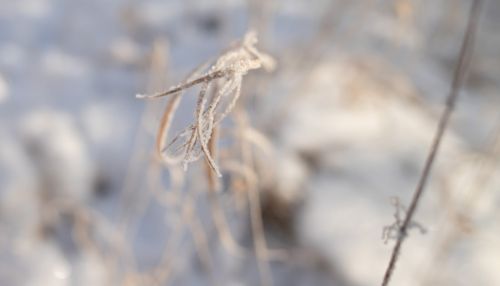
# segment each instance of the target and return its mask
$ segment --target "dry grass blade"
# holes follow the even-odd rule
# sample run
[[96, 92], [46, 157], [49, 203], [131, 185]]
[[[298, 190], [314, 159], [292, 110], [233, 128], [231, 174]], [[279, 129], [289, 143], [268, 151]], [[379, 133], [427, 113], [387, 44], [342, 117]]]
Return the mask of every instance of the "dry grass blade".
[[384, 275], [382, 285], [385, 286], [389, 284], [391, 278], [405, 238], [409, 227], [411, 223], [426, 184], [442, 140], [444, 134], [455, 105], [459, 92], [463, 85], [468, 67], [470, 62], [471, 52], [473, 45], [477, 28], [482, 0], [475, 0], [472, 4], [468, 20], [467, 29], [464, 36], [457, 65], [455, 71], [450, 93], [446, 102], [446, 107], [440, 119], [436, 133], [427, 158], [424, 167], [409, 208], [406, 214], [404, 221], [399, 230], [398, 238], [392, 252], [389, 264]]
[[170, 89], [166, 91], [153, 94], [149, 95], [145, 94], [137, 94], [136, 97], [139, 98], [144, 98], [148, 99], [161, 97], [181, 92], [181, 91], [189, 88], [198, 84], [209, 82], [215, 79], [220, 78], [225, 76], [224, 72], [222, 71], [216, 71], [207, 74], [203, 76], [187, 82], [183, 84], [173, 87]]
[[175, 110], [177, 109], [180, 102], [180, 96], [181, 95], [177, 94], [171, 98], [166, 107], [161, 119], [160, 124], [157, 135], [156, 143], [157, 153], [162, 155], [162, 150], [165, 148], [164, 143], [167, 137], [168, 133], [173, 117]]
[[[220, 185], [216, 177], [216, 175], [211, 167], [207, 162], [206, 166], [207, 180], [208, 181], [209, 189], [212, 193], [216, 193], [220, 191]], [[217, 144], [219, 135], [219, 131], [217, 127], [216, 126], [213, 130], [212, 135], [208, 143], [209, 152], [215, 157], [217, 157]]]

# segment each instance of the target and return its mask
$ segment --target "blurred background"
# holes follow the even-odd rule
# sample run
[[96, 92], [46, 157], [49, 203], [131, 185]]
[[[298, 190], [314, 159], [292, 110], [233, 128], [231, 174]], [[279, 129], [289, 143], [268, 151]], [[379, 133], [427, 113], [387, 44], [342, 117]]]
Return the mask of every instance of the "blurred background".
[[[395, 227], [410, 201], [448, 93], [472, 0], [317, 0], [313, 1], [237, 0], [0, 0], [0, 285], [376, 285], [380, 283], [394, 244]], [[394, 275], [392, 285], [500, 285], [500, 135], [500, 1], [485, 1], [467, 80]], [[159, 91], [181, 82], [196, 66], [215, 58], [252, 29], [259, 35], [258, 49], [276, 58], [275, 71], [252, 70], [243, 79], [242, 94], [233, 113], [222, 123], [218, 158], [223, 178], [207, 177], [203, 158], [190, 165], [188, 169], [163, 163], [155, 153], [154, 141], [167, 99], [139, 100], [134, 94]], [[194, 118], [196, 86], [183, 96], [171, 128], [179, 130]]]

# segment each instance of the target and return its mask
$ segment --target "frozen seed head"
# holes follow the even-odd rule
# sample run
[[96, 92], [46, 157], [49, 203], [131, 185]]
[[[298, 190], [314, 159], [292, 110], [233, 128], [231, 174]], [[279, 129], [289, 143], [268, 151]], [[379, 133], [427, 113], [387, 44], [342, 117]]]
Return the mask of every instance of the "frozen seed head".
[[[182, 82], [164, 91], [151, 94], [137, 94], [136, 98], [151, 99], [171, 95], [170, 100], [161, 121], [157, 136], [157, 152], [164, 161], [169, 164], [183, 163], [185, 169], [189, 163], [196, 161], [203, 156], [212, 171], [220, 178], [221, 174], [208, 144], [211, 139], [213, 143], [218, 138], [212, 138], [214, 129], [234, 108], [240, 95], [243, 77], [251, 70], [263, 68], [267, 71], [273, 70], [276, 65], [275, 60], [270, 56], [259, 51], [255, 46], [258, 41], [257, 35], [254, 31], [250, 31], [244, 36], [243, 40], [227, 51], [222, 54], [203, 72], [203, 67], [195, 71]], [[174, 113], [179, 105], [182, 93], [187, 89], [197, 85], [201, 86], [198, 96], [194, 122], [172, 138], [168, 138], [168, 133]]]

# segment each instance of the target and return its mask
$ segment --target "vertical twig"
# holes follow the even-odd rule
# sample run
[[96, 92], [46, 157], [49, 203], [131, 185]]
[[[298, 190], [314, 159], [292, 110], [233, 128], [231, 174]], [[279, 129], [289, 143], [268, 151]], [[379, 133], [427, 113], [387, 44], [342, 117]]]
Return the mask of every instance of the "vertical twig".
[[474, 0], [471, 7], [466, 30], [462, 44], [449, 95], [446, 102], [446, 106], [440, 118], [437, 130], [428, 155], [426, 160], [425, 165], [413, 196], [410, 206], [406, 215], [404, 221], [399, 230], [399, 235], [395, 245], [387, 268], [383, 279], [382, 286], [388, 285], [394, 271], [396, 263], [400, 253], [402, 245], [406, 236], [407, 230], [411, 222], [427, 182], [433, 164], [445, 131], [447, 127], [450, 117], [454, 109], [459, 92], [463, 85], [466, 74], [469, 64], [480, 12], [480, 7], [483, 0]]

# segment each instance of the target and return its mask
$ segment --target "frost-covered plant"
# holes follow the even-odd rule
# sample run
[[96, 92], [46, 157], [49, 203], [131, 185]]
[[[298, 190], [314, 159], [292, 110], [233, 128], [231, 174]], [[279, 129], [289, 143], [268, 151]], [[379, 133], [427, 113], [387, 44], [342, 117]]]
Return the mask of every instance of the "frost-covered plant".
[[[390, 240], [396, 240], [403, 236], [407, 234], [400, 231], [404, 222], [403, 215], [406, 215], [407, 211], [406, 207], [402, 205], [398, 197], [391, 198], [391, 204], [395, 207], [394, 217], [395, 221], [390, 225], [384, 227], [383, 229], [382, 238], [386, 244]], [[428, 231], [419, 223], [412, 220], [409, 224], [408, 229], [417, 228], [423, 235]]]
[[[166, 163], [173, 164], [183, 162], [185, 170], [188, 164], [199, 159], [203, 154], [211, 170], [220, 177], [221, 175], [209, 146], [215, 127], [231, 112], [240, 96], [243, 77], [251, 70], [263, 68], [269, 71], [275, 68], [275, 62], [270, 55], [259, 52], [255, 46], [258, 40], [256, 32], [250, 31], [244, 36], [243, 40], [217, 58], [203, 74], [202, 72], [206, 65], [196, 70], [183, 82], [163, 92], [147, 95], [138, 94], [136, 98], [156, 98], [170, 95], [172, 96], [163, 115], [157, 135], [157, 151]], [[169, 130], [173, 116], [180, 103], [182, 92], [196, 85], [201, 85], [196, 106], [194, 122], [170, 140], [167, 139]], [[170, 150], [172, 155], [166, 154]], [[206, 95], [211, 91], [211, 96]]]

